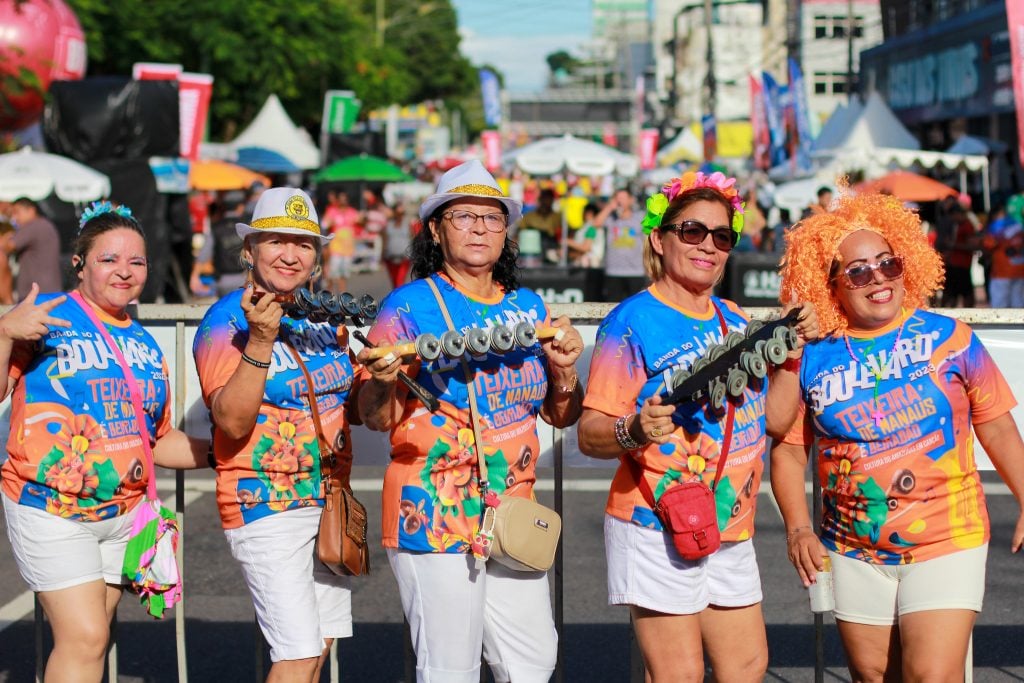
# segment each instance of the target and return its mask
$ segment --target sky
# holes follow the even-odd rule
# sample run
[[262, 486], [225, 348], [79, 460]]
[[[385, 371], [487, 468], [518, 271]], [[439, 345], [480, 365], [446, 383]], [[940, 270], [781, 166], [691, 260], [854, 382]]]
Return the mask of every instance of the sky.
[[581, 56], [580, 46], [591, 38], [591, 0], [515, 0], [500, 3], [492, 0], [452, 0], [458, 15], [459, 30], [462, 37], [461, 52], [475, 64], [491, 64], [504, 73], [506, 90], [520, 93], [540, 90], [544, 88], [549, 70], [545, 58], [550, 53], [562, 50]]

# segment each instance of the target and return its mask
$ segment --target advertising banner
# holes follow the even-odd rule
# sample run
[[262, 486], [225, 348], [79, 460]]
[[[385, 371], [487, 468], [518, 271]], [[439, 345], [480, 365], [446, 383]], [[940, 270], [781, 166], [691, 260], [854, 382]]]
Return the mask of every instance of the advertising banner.
[[486, 125], [491, 126], [499, 126], [501, 122], [500, 84], [496, 75], [488, 69], [479, 69], [479, 75], [483, 105], [483, 112]]
[[755, 74], [750, 74], [748, 78], [750, 91], [752, 138], [753, 142], [753, 159], [755, 168], [766, 170], [771, 167], [770, 152], [771, 143], [765, 108], [764, 91], [761, 80]]
[[1007, 18], [1010, 40], [1012, 71], [1012, 77], [1018, 136], [1018, 158], [1024, 161], [1024, 4], [1019, 0], [1006, 0]]
[[659, 131], [656, 129], [643, 129], [640, 133], [640, 168], [643, 170], [650, 170], [656, 168], [656, 158], [659, 136]]
[[492, 171], [498, 169], [501, 163], [501, 137], [499, 132], [495, 130], [486, 130], [481, 132], [480, 136], [481, 142], [484, 152], [484, 164], [487, 169]]
[[322, 127], [327, 134], [343, 134], [351, 132], [357, 118], [361, 105], [361, 101], [357, 99], [353, 91], [345, 90], [328, 90], [325, 94], [322, 122]]
[[765, 71], [762, 75], [765, 112], [769, 132], [771, 165], [776, 165], [782, 162], [786, 156], [784, 115], [781, 88], [769, 72]]
[[198, 157], [199, 145], [205, 135], [205, 130], [214, 79], [212, 75], [184, 72], [182, 65], [174, 64], [138, 62], [133, 65], [132, 73], [135, 80], [169, 80], [178, 82], [179, 126], [180, 156], [194, 161]]

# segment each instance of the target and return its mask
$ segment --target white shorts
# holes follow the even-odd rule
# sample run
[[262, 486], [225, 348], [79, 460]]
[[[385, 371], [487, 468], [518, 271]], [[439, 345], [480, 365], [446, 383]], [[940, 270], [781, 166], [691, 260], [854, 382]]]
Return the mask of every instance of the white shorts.
[[898, 565], [880, 565], [845, 556], [829, 551], [832, 567], [836, 608], [833, 613], [836, 619], [853, 623], [873, 625], [894, 625], [900, 616], [914, 612], [944, 609], [960, 609], [981, 612], [983, 602], [988, 544], [979, 547], [920, 562]]
[[699, 613], [711, 605], [722, 607], [745, 607], [761, 602], [762, 592], [754, 548], [751, 540], [723, 543], [719, 551], [693, 562], [680, 558], [668, 534], [621, 520], [606, 514], [604, 528], [608, 576], [609, 605], [632, 605], [667, 614], [685, 615]]
[[353, 262], [353, 256], [346, 255], [330, 254], [328, 258], [327, 276], [330, 278], [348, 278], [351, 274]]
[[489, 664], [496, 683], [547, 683], [556, 665], [557, 653], [557, 635], [552, 616], [547, 572], [523, 572], [511, 570], [494, 561], [489, 561], [481, 571], [472, 555], [421, 553], [388, 549], [389, 562], [397, 580], [404, 612], [409, 624], [417, 661], [417, 683], [479, 683], [481, 652]]
[[306, 507], [273, 514], [238, 528], [224, 530], [232, 555], [240, 563], [245, 580], [252, 595], [259, 625], [269, 645], [271, 661], [296, 660], [320, 656], [325, 645], [324, 639], [352, 637], [350, 578], [333, 574], [314, 557], [316, 535], [318, 530], [321, 508]]
[[102, 579], [106, 584], [121, 585], [124, 554], [138, 506], [126, 514], [109, 519], [93, 522], [69, 520], [36, 508], [16, 503], [1, 492], [5, 514], [7, 533], [20, 574], [34, 592], [54, 591]]

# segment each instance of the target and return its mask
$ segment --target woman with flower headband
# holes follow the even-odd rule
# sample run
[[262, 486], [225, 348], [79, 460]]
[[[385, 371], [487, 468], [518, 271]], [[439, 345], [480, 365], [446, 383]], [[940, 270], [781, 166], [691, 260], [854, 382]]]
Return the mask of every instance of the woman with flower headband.
[[[962, 681], [971, 630], [982, 603], [986, 560], [990, 535], [985, 502], [973, 452], [974, 432], [1019, 503], [1024, 497], [1024, 445], [1010, 411], [1016, 401], [995, 363], [967, 324], [921, 309], [943, 281], [942, 259], [927, 243], [918, 216], [892, 197], [880, 195], [842, 196], [829, 212], [808, 217], [788, 233], [782, 272], [782, 291], [792, 291], [815, 304], [825, 338], [806, 347], [799, 373], [799, 419], [771, 454], [771, 484], [785, 522], [789, 557], [806, 587], [830, 558], [835, 590], [835, 616], [853, 681], [909, 680]], [[806, 503], [804, 477], [809, 451], [815, 441], [824, 508], [818, 535], [814, 534]], [[1024, 544], [1024, 514], [1020, 515], [1011, 539], [1012, 553]]]
[[82, 215], [71, 262], [79, 286], [70, 294], [40, 294], [36, 283], [20, 304], [0, 317], [0, 397], [12, 394], [11, 433], [7, 443], [8, 457], [2, 467], [3, 502], [8, 537], [21, 575], [37, 595], [53, 631], [54, 646], [46, 665], [46, 680], [101, 681], [109, 636], [109, 625], [122, 593], [122, 565], [132, 523], [152, 473], [125, 374], [93, 321], [98, 319], [122, 351], [142, 393], [145, 421], [156, 465], [186, 467], [206, 453], [207, 443], [193, 442], [171, 426], [170, 380], [162, 351], [151, 335], [128, 315], [128, 305], [137, 298], [146, 283], [148, 267], [143, 231], [127, 207], [94, 203]]
[[[310, 197], [299, 188], [279, 187], [263, 191], [248, 223], [235, 224], [248, 274], [246, 286], [224, 296], [210, 307], [197, 329], [193, 350], [202, 391], [213, 425], [213, 456], [217, 477], [217, 501], [225, 536], [252, 595], [260, 628], [270, 647], [272, 665], [267, 681], [317, 681], [333, 639], [352, 636], [350, 577], [333, 575], [316, 557], [315, 543], [325, 497], [320, 458], [337, 458], [332, 477], [347, 482], [351, 465], [348, 400], [353, 387], [353, 366], [346, 327], [289, 316], [280, 302], [317, 277], [323, 247], [331, 238], [323, 235]], [[322, 453], [320, 434], [333, 453]]]
[[[652, 285], [615, 307], [599, 327], [579, 429], [580, 450], [594, 458], [621, 460], [607, 502], [605, 524], [609, 603], [628, 605], [650, 680], [701, 680], [707, 656], [718, 681], [760, 680], [768, 661], [759, 575], [751, 539], [757, 491], [763, 468], [766, 429], [774, 433], [786, 431], [793, 415], [775, 409], [775, 394], [796, 383], [790, 360], [768, 380], [750, 384], [723, 417], [705, 401], [666, 405], [661, 400], [673, 370], [689, 368], [710, 345], [721, 343], [729, 331], [744, 331], [749, 319], [734, 303], [712, 296], [743, 227], [744, 207], [731, 179], [719, 172], [708, 175], [690, 172], [672, 181], [647, 201], [645, 263]], [[682, 560], [649, 504], [639, 476], [657, 493], [682, 481], [712, 481], [726, 451], [726, 463], [715, 489], [722, 548], [697, 560]], [[806, 308], [797, 328], [801, 341], [817, 336], [814, 310]]]

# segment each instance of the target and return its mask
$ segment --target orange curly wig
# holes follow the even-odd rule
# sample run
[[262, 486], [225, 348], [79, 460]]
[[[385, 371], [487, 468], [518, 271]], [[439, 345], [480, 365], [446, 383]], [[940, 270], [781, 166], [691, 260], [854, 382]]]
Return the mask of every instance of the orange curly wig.
[[904, 264], [903, 284], [906, 292], [904, 306], [908, 308], [925, 307], [931, 294], [941, 287], [944, 280], [944, 269], [941, 257], [928, 243], [917, 213], [908, 209], [895, 197], [876, 193], [855, 195], [843, 193], [829, 212], [815, 215], [801, 221], [786, 233], [786, 247], [782, 262], [780, 291], [784, 300], [795, 294], [800, 301], [808, 301], [815, 306], [821, 332], [826, 335], [844, 334], [849, 326], [848, 318], [834, 296], [829, 278], [831, 268], [838, 257], [839, 246], [847, 236], [858, 230], [869, 230], [878, 234], [887, 241], [894, 254], [902, 257]]

